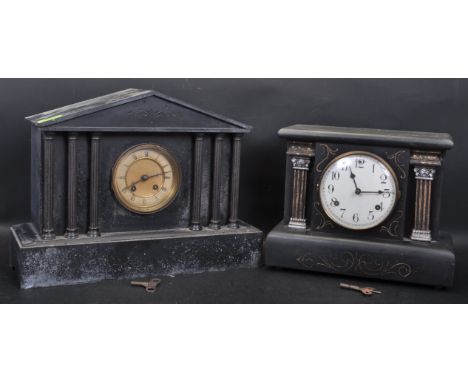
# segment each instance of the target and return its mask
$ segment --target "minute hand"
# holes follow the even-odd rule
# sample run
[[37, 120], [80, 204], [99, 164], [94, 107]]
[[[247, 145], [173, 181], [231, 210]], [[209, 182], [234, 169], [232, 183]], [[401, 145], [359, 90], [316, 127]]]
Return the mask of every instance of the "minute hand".
[[377, 191], [361, 191], [361, 193], [376, 194], [382, 194], [386, 192], [384, 191], [379, 190]]
[[163, 173], [160, 173], [148, 176], [149, 175], [142, 175], [139, 180], [136, 181], [131, 183], [130, 185], [124, 188], [124, 190], [132, 187], [141, 182], [144, 182], [151, 178], [156, 177], [161, 175], [165, 175], [164, 171]]

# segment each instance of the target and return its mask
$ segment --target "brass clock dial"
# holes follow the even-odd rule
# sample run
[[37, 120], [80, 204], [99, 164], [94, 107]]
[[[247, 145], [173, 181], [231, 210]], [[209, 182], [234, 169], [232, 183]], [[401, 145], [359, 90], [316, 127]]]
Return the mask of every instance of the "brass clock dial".
[[170, 204], [175, 198], [180, 187], [180, 169], [176, 160], [170, 152], [163, 147], [153, 144], [141, 144], [133, 147], [124, 152], [117, 160], [113, 168], [112, 175], [112, 187], [117, 199], [124, 207], [133, 212], [144, 214], [153, 213], [161, 210]]

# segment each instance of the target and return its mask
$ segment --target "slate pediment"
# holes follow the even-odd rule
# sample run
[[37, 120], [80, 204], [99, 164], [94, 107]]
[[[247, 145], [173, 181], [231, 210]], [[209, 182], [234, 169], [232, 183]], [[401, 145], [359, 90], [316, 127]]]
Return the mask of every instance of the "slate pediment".
[[245, 133], [250, 131], [251, 127], [223, 116], [203, 110], [197, 107], [153, 91], [132, 89], [122, 91], [35, 115], [27, 118], [35, 125], [45, 130], [59, 130], [82, 131], [98, 129], [109, 131], [201, 131], [240, 132]]

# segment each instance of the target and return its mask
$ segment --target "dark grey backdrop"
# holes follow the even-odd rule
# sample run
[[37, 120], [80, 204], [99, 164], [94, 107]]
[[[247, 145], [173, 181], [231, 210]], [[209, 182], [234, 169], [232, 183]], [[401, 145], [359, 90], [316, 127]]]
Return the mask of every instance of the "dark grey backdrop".
[[23, 117], [36, 113], [130, 87], [155, 90], [254, 126], [253, 132], [244, 139], [242, 160], [240, 217], [267, 232], [281, 219], [282, 210], [284, 162], [284, 144], [276, 135], [279, 128], [296, 123], [314, 123], [375, 128], [447, 132], [453, 135], [456, 146], [447, 156], [442, 221], [442, 228], [457, 231], [467, 230], [468, 216], [468, 178], [466, 168], [468, 164], [468, 81], [453, 79], [419, 79], [415, 80], [397, 79], [19, 79], [2, 79], [0, 83], [0, 173], [2, 177], [0, 192], [0, 224], [7, 226], [13, 222], [29, 221], [29, 126]]

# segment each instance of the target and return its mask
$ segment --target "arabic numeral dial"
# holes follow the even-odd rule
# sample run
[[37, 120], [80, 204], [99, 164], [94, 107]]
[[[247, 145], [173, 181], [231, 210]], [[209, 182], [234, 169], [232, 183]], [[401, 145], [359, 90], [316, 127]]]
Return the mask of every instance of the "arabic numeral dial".
[[319, 187], [319, 196], [322, 209], [330, 219], [340, 226], [352, 230], [365, 230], [379, 226], [390, 216], [398, 200], [399, 194], [398, 182], [393, 169], [384, 159], [372, 153], [361, 151], [356, 151], [343, 154], [330, 162], [323, 172]]

